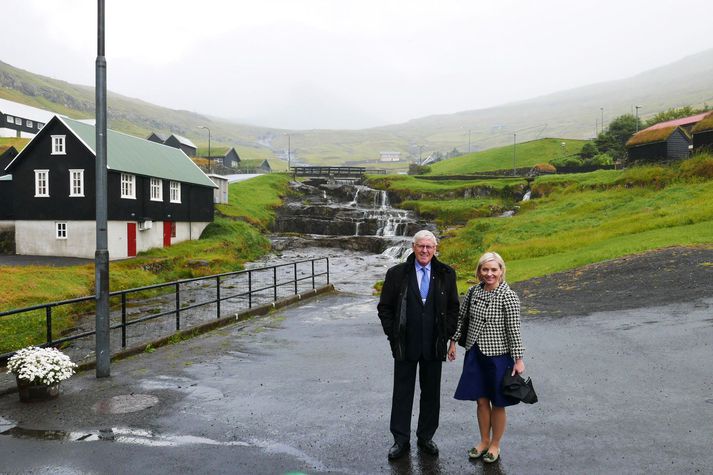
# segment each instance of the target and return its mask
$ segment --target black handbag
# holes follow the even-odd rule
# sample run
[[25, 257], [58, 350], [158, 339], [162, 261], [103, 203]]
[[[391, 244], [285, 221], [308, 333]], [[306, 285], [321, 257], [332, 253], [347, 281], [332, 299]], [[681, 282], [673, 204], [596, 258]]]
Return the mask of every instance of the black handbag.
[[503, 394], [508, 397], [521, 401], [528, 404], [533, 404], [537, 402], [538, 398], [533, 386], [531, 379], [528, 377], [526, 381], [521, 375], [517, 374], [512, 377], [512, 368], [509, 367], [503, 379], [502, 386]]
[[473, 292], [476, 287], [471, 287], [465, 298], [466, 303], [465, 316], [462, 328], [460, 337], [457, 343], [462, 347], [466, 347], [467, 338], [469, 326], [470, 314], [470, 304]]

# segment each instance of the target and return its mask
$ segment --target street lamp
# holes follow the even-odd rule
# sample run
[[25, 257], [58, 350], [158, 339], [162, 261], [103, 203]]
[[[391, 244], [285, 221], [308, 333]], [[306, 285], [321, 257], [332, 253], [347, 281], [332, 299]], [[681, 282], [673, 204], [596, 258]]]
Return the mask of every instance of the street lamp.
[[604, 107], [600, 107], [601, 115], [601, 131], [603, 134], [605, 129], [604, 126]]
[[639, 109], [643, 107], [640, 105], [634, 105], [635, 109], [636, 125], [636, 132], [640, 131], [639, 130]]
[[423, 145], [418, 145], [419, 151], [419, 166], [422, 165], [422, 153]]
[[213, 172], [212, 171], [211, 150], [211, 132], [209, 127], [205, 126], [198, 126], [198, 128], [206, 129], [208, 132], [208, 151], [209, 169], [209, 173]]

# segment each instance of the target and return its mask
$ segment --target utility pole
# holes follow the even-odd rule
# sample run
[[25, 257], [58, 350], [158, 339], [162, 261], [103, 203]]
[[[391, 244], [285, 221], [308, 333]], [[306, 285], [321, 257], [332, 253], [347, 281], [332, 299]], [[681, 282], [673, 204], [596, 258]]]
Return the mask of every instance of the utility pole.
[[98, 51], [96, 61], [95, 83], [96, 117], [95, 135], [96, 147], [95, 180], [96, 192], [96, 240], [95, 263], [96, 310], [95, 323], [95, 340], [96, 378], [110, 377], [110, 341], [109, 308], [109, 263], [107, 221], [108, 212], [107, 185], [107, 126], [106, 122], [107, 110], [105, 39], [105, 0], [98, 0]]
[[471, 153], [471, 129], [469, 129], [468, 132], [468, 153]]
[[516, 133], [517, 132], [513, 133], [513, 176], [517, 175], [516, 174]]
[[601, 115], [601, 132], [603, 133], [605, 129], [604, 124], [604, 107], [600, 107]]
[[634, 105], [635, 109], [636, 125], [636, 132], [640, 131], [639, 130], [639, 109], [643, 107], [640, 105]]
[[211, 147], [211, 129], [206, 126], [198, 126], [199, 128], [206, 129], [208, 132], [208, 153], [209, 169], [209, 173], [212, 173], [212, 168]]

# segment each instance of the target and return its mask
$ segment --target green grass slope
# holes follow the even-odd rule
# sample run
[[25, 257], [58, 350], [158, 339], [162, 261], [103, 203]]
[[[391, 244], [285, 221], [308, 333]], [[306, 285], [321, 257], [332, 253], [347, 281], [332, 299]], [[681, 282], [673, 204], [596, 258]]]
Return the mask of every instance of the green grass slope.
[[498, 170], [512, 170], [513, 166], [517, 168], [526, 167], [531, 167], [539, 163], [546, 163], [553, 159], [561, 157], [565, 155], [578, 154], [586, 141], [582, 140], [550, 138], [541, 139], [494, 148], [449, 159], [432, 164], [430, 175], [450, 175], [467, 174]]
[[713, 245], [713, 201], [709, 198], [713, 185], [713, 155], [704, 155], [670, 167], [652, 166], [563, 176], [539, 177], [532, 186], [534, 199], [521, 205], [518, 213], [510, 218], [485, 218], [470, 220], [468, 224], [452, 232], [452, 236], [443, 243], [441, 254], [445, 262], [453, 264], [459, 272], [461, 289], [466, 287], [466, 280], [471, 279], [479, 256], [486, 251], [498, 251], [508, 263], [508, 280], [514, 282], [579, 267], [591, 263], [668, 246], [691, 245]]

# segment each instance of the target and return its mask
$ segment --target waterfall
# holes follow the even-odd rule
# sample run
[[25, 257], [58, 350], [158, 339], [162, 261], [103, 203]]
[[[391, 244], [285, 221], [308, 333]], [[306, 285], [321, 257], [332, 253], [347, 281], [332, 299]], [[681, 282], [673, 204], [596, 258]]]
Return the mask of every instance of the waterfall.
[[382, 255], [390, 257], [396, 259], [401, 259], [406, 257], [413, 252], [409, 242], [405, 240], [405, 242], [399, 245], [392, 246], [383, 251]]
[[528, 190], [523, 196], [522, 201], [529, 201], [531, 196], [531, 190]]

